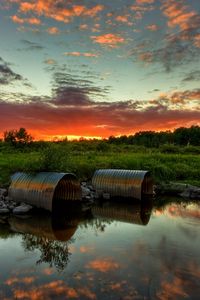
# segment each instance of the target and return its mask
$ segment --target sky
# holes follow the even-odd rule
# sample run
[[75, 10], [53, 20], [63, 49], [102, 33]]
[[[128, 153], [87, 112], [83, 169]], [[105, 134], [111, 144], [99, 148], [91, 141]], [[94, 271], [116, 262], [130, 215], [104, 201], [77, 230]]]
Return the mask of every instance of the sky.
[[100, 0], [0, 0], [0, 136], [7, 130], [25, 128], [34, 138], [47, 140], [78, 137], [86, 137], [105, 138], [112, 135], [116, 136], [133, 134], [138, 131], [151, 130], [159, 131], [170, 130], [184, 126], [200, 125], [200, 0], [115, 0], [111, 2]]

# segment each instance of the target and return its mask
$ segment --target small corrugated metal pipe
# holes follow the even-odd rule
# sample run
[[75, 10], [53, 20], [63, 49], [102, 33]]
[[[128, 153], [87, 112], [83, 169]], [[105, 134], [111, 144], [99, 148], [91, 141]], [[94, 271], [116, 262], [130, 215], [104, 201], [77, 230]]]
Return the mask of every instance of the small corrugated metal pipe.
[[8, 195], [16, 202], [24, 202], [31, 205], [51, 211], [53, 208], [53, 204], [59, 205], [59, 202], [62, 203], [68, 200], [72, 201], [81, 200], [81, 189], [80, 184], [76, 178], [75, 174], [68, 173], [42, 172], [34, 174], [17, 172], [11, 178], [11, 183], [8, 191]]
[[95, 172], [92, 179], [92, 184], [96, 192], [98, 197], [102, 197], [104, 193], [108, 193], [112, 197], [118, 197], [133, 198], [141, 200], [143, 196], [148, 195], [153, 195], [153, 182], [149, 171], [139, 170], [134, 170], [112, 169], [100, 169]]

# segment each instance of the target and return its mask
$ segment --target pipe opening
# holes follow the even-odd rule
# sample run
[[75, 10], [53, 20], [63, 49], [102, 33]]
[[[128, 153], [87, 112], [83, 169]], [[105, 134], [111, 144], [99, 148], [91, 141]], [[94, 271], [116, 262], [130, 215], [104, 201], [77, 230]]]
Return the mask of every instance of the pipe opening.
[[150, 172], [147, 172], [144, 177], [143, 182], [142, 180], [141, 196], [149, 195], [153, 195], [153, 182], [152, 178], [150, 174]]
[[57, 184], [54, 191], [52, 207], [52, 211], [62, 211], [62, 207], [63, 209], [66, 204], [66, 200], [68, 203], [68, 205], [70, 205], [70, 201], [79, 200], [81, 200], [81, 190], [79, 182], [77, 180], [75, 175], [71, 174], [67, 174], [63, 176]]
[[70, 173], [45, 172], [33, 173], [25, 173], [17, 172], [12, 176], [11, 180], [11, 184], [8, 191], [9, 195], [14, 201], [19, 202], [24, 202], [39, 208], [43, 208], [47, 210], [52, 211], [54, 205], [58, 206], [58, 210], [62, 201], [64, 202], [72, 200], [81, 200], [81, 187], [75, 175]]

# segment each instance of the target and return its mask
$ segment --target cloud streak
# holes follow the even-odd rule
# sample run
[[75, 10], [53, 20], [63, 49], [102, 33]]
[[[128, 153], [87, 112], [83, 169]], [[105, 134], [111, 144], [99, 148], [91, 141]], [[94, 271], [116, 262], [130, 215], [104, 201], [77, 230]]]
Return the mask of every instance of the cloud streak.
[[64, 55], [67, 56], [82, 57], [80, 56], [85, 57], [90, 57], [88, 58], [94, 57], [98, 57], [99, 55], [94, 53], [86, 52], [81, 52], [75, 51], [73, 52], [65, 52]]
[[30, 87], [32, 87], [28, 80], [19, 74], [15, 72], [10, 68], [9, 63], [5, 61], [0, 57], [0, 85], [6, 86], [15, 84], [18, 82], [19, 82], [25, 86]]

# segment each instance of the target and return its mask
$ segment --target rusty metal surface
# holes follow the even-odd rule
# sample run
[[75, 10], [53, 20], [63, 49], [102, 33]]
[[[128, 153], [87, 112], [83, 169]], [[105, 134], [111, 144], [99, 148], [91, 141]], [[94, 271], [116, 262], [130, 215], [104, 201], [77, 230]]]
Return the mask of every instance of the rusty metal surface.
[[8, 191], [9, 195], [14, 201], [19, 202], [24, 202], [34, 206], [46, 209], [52, 212], [53, 201], [66, 200], [81, 200], [81, 190], [80, 185], [76, 178], [74, 174], [68, 173], [44, 172], [34, 174], [24, 173], [19, 172], [14, 174], [11, 178], [11, 184]]
[[110, 169], [100, 169], [95, 172], [92, 180], [92, 184], [97, 193], [101, 197], [104, 193], [108, 193], [112, 197], [120, 197], [133, 198], [141, 200], [142, 195], [153, 195], [153, 186], [152, 181], [150, 175], [148, 171], [138, 170], [132, 170]]

